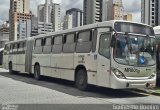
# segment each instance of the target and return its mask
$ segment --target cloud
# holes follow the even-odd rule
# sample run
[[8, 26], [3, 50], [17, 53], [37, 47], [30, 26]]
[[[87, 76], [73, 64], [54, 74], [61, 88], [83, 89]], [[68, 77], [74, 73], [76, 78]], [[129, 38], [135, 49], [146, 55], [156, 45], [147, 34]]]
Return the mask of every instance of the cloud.
[[134, 23], [135, 22], [141, 22], [141, 0], [123, 0], [124, 11], [128, 13], [132, 13]]
[[[140, 22], [141, 20], [140, 11], [141, 13], [141, 0], [123, 0], [124, 9], [125, 11], [133, 14], [133, 21]], [[61, 5], [61, 7], [62, 19], [64, 15], [66, 10], [70, 9], [71, 8], [78, 8], [83, 9], [83, 0], [54, 0], [54, 2], [62, 4]], [[0, 23], [9, 19], [9, 12], [10, 0], [0, 0], [0, 21], [1, 21]], [[30, 0], [30, 8], [33, 13], [33, 14], [37, 14], [37, 5], [41, 4], [45, 2], [45, 0]]]
[[10, 19], [8, 18], [9, 16], [9, 2], [11, 1], [7, 0], [1, 0], [0, 3], [0, 24], [1, 24], [5, 21]]

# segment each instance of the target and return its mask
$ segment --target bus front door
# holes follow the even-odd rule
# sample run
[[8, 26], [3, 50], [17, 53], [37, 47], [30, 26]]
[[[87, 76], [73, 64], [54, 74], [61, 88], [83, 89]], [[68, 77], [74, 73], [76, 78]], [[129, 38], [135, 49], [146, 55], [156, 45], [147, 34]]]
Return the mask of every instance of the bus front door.
[[98, 52], [99, 52], [97, 59], [98, 63], [97, 74], [97, 82], [99, 86], [108, 87], [110, 86], [110, 82], [109, 84], [110, 80], [110, 45], [111, 33], [107, 33], [103, 34], [100, 34], [99, 37], [99, 48]]

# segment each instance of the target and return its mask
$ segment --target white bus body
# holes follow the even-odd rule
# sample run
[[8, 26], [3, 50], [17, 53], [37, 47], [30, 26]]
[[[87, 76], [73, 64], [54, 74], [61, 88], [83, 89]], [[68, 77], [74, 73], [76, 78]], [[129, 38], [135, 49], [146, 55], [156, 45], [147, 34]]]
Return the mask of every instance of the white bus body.
[[157, 67], [157, 75], [158, 79], [157, 77], [158, 81], [160, 77], [160, 64], [159, 66], [160, 62], [160, 26], [156, 26], [155, 28], [154, 26], [155, 37], [156, 37], [157, 51], [156, 53], [157, 57], [156, 55]]
[[[9, 52], [5, 49], [8, 54], [4, 54], [5, 57], [4, 62], [4, 68], [14, 71], [26, 72], [34, 75], [37, 80], [40, 78], [40, 75], [46, 76], [73, 81], [75, 81], [76, 85], [79, 89], [84, 90], [87, 88], [87, 84], [116, 89], [133, 88], [146, 88], [155, 87], [156, 81], [156, 66], [154, 58], [154, 51], [151, 52], [151, 54], [147, 51], [138, 51], [138, 55], [132, 53], [130, 57], [126, 57], [125, 53], [119, 52], [122, 54], [116, 53], [120, 50], [125, 50], [120, 47], [119, 43], [124, 44], [120, 41], [123, 37], [129, 40], [139, 39], [140, 43], [144, 43], [146, 38], [150, 39], [154, 38], [154, 34], [152, 32], [153, 28], [149, 26], [142, 24], [120, 21], [105, 21], [107, 22], [98, 23], [66, 30], [61, 31], [38, 36], [24, 40], [11, 42], [6, 44], [10, 47]], [[26, 44], [19, 50], [19, 45], [16, 49], [11, 46], [18, 45], [23, 42]], [[137, 26], [143, 29], [143, 32], [137, 29]], [[146, 34], [148, 28], [151, 32]], [[125, 45], [129, 46], [127, 42], [126, 40]], [[135, 59], [134, 64], [133, 63], [132, 59]], [[138, 44], [139, 48], [142, 45]], [[23, 49], [23, 52], [18, 52]], [[128, 29], [128, 31], [124, 30]]]

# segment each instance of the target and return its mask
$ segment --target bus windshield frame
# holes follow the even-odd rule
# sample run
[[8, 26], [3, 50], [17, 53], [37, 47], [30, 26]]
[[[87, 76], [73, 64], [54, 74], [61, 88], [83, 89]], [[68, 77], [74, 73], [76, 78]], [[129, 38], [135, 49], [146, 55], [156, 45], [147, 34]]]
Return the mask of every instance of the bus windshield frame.
[[114, 36], [116, 37], [116, 41], [115, 45], [113, 49], [113, 57], [116, 62], [125, 65], [143, 67], [147, 66], [151, 66], [156, 65], [156, 51], [155, 38], [151, 37], [137, 35], [131, 34], [126, 34], [118, 33]]

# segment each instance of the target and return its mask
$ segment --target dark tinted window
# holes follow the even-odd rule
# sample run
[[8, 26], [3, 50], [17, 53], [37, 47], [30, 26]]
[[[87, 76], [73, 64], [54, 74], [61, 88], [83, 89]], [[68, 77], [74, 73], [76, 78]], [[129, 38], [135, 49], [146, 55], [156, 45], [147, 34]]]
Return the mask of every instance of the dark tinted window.
[[55, 54], [63, 52], [62, 51], [62, 45], [63, 47], [62, 40], [62, 36], [58, 36], [53, 38], [53, 42], [52, 53], [56, 53]]
[[35, 41], [34, 54], [42, 54], [43, 50], [43, 39], [36, 39]]
[[99, 50], [99, 54], [100, 54], [105, 57], [108, 58], [110, 58], [110, 43], [111, 35], [109, 34], [105, 34], [101, 35], [100, 39]]
[[51, 44], [52, 41], [52, 38], [51, 37], [45, 38], [44, 42], [45, 41], [44, 45], [45, 44], [43, 48], [43, 52], [44, 54], [48, 54], [51, 53], [52, 44], [51, 46], [52, 42]]
[[75, 44], [76, 46], [75, 39], [76, 35], [74, 34], [69, 34], [64, 37], [64, 42], [65, 40], [63, 47], [63, 52], [66, 53], [73, 53], [75, 50]]
[[90, 30], [91, 31], [80, 32], [78, 35], [78, 39], [76, 48], [76, 52], [79, 53], [87, 53], [91, 51], [92, 45], [92, 31]]

